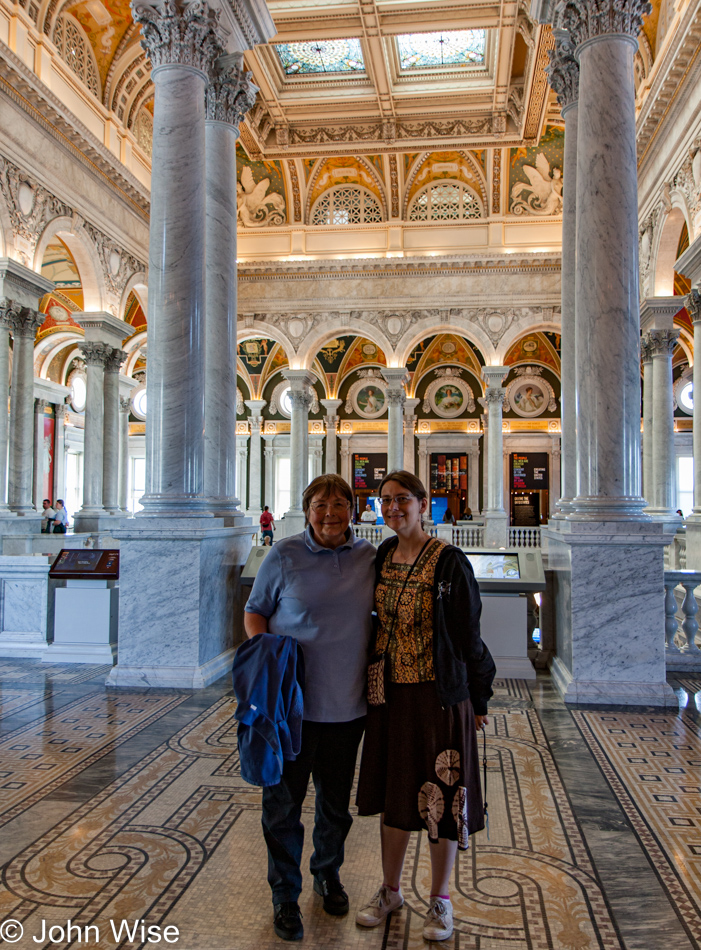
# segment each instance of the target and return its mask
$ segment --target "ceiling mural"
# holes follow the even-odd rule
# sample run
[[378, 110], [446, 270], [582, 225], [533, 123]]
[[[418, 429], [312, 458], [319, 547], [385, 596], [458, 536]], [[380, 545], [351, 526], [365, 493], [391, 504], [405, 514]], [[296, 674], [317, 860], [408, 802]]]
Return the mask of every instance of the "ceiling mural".
[[561, 214], [562, 210], [562, 193], [563, 183], [562, 174], [564, 162], [564, 129], [552, 126], [548, 126], [536, 147], [511, 148], [510, 153], [509, 182], [509, 210], [510, 214], [544, 216]]
[[484, 183], [469, 160], [463, 153], [456, 151], [447, 152], [433, 152], [425, 156], [420, 165], [413, 175], [405, 196], [405, 207], [407, 207], [414, 195], [429, 182], [442, 179], [447, 179], [463, 181], [480, 194], [486, 206], [486, 196]]
[[131, 293], [129, 296], [123, 319], [128, 323], [136, 330], [141, 329], [145, 329], [147, 325], [147, 321], [146, 316], [135, 294]]
[[281, 226], [287, 223], [284, 177], [280, 162], [252, 161], [241, 147], [237, 147], [237, 210], [239, 223], [245, 228], [255, 228]]
[[82, 0], [82, 2], [65, 7], [80, 23], [87, 35], [95, 53], [101, 82], [103, 88], [115, 53], [124, 35], [133, 22], [128, 4], [116, 0]]
[[478, 378], [481, 373], [481, 367], [484, 363], [484, 359], [476, 348], [464, 338], [455, 334], [441, 334], [424, 339], [412, 351], [407, 361], [407, 367], [412, 375], [412, 384], [415, 389], [423, 375], [434, 367], [443, 364], [456, 364], [467, 368], [474, 372]]
[[364, 364], [377, 364], [386, 366], [387, 362], [385, 354], [374, 342], [362, 337], [343, 338], [352, 341], [348, 346], [346, 354], [340, 364], [338, 372], [339, 383], [347, 375], [355, 369]]
[[320, 195], [330, 188], [338, 184], [355, 183], [363, 185], [380, 199], [381, 206], [385, 207], [385, 197], [376, 177], [368, 168], [365, 162], [356, 156], [330, 158], [323, 161], [319, 166], [311, 183], [311, 189], [308, 196], [307, 205], [309, 211]]
[[527, 363], [536, 362], [552, 368], [559, 377], [560, 371], [560, 336], [554, 333], [544, 332], [535, 332], [527, 335], [515, 342], [508, 351], [504, 360], [504, 365], [509, 366], [521, 363]]
[[46, 315], [45, 319], [38, 331], [36, 337], [37, 343], [47, 336], [58, 331], [64, 331], [68, 329], [74, 330], [82, 335], [84, 331], [71, 317], [72, 310], [66, 305], [66, 301], [61, 299], [55, 294], [48, 294], [41, 300], [40, 311]]
[[310, 159], [303, 159], [302, 164], [304, 171], [305, 178], [305, 182], [308, 182], [312, 174], [315, 164], [316, 166], [317, 158], [312, 158]]

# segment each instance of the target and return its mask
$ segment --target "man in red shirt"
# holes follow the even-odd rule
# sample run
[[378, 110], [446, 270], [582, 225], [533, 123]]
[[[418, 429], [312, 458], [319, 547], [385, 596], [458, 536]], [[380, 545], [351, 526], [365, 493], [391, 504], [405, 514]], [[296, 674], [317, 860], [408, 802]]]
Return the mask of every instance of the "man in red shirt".
[[261, 533], [263, 540], [268, 536], [271, 544], [273, 543], [274, 519], [269, 510], [269, 506], [264, 506], [264, 509], [260, 517]]

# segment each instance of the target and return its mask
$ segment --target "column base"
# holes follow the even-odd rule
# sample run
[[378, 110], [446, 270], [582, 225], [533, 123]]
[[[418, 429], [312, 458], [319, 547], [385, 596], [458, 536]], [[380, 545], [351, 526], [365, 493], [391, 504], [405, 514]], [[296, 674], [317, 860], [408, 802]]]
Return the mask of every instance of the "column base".
[[5, 509], [0, 512], [0, 536], [11, 535], [41, 534], [41, 516], [34, 510], [25, 514], [20, 514], [9, 509]]
[[296, 534], [302, 533], [306, 527], [306, 522], [304, 514], [301, 510], [290, 510], [285, 513], [283, 522], [284, 526], [284, 537], [289, 537]]
[[118, 528], [124, 521], [124, 517], [120, 514], [116, 515], [112, 515], [103, 510], [96, 512], [88, 510], [84, 511], [82, 510], [75, 514], [73, 526], [75, 534], [92, 533], [90, 534], [107, 532], [110, 533]]
[[612, 497], [596, 496], [577, 496], [572, 502], [573, 511], [565, 517], [571, 521], [590, 521], [597, 522], [630, 521], [637, 522], [649, 520], [649, 516], [644, 511], [647, 505], [646, 500], [641, 496], [616, 496]]
[[114, 534], [120, 543], [120, 602], [118, 662], [108, 676], [107, 685], [202, 688], [230, 671], [234, 649], [245, 637], [243, 630], [243, 602], [239, 577], [251, 547], [251, 532], [248, 526], [226, 527], [223, 520], [205, 516], [186, 519], [142, 517], [123, 524]]
[[508, 547], [508, 526], [506, 513], [502, 510], [493, 511], [488, 509], [484, 513], [485, 526], [484, 527], [484, 547], [503, 548]]
[[558, 524], [558, 530], [544, 529], [548, 543], [548, 564], [554, 575], [553, 588], [556, 652], [551, 668], [556, 687], [567, 703], [676, 706], [673, 690], [667, 685], [664, 628], [663, 549], [673, 536], [664, 532], [662, 524], [651, 522], [567, 522]]
[[208, 507], [208, 500], [200, 495], [174, 495], [162, 493], [144, 494], [140, 500], [143, 510], [136, 513], [135, 518], [201, 517], [213, 517]]

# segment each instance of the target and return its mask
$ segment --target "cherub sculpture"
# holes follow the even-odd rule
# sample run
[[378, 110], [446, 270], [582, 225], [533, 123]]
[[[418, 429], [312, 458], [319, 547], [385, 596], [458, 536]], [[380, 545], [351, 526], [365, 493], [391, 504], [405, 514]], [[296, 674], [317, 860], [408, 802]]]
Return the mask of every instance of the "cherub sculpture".
[[250, 167], [244, 166], [241, 172], [240, 180], [237, 184], [237, 214], [244, 226], [256, 228], [280, 225], [285, 223], [284, 213], [285, 207], [284, 197], [277, 193], [266, 194], [271, 183], [269, 178], [262, 179], [256, 186]]
[[535, 167], [524, 164], [523, 169], [530, 183], [518, 182], [512, 187], [511, 193], [512, 201], [511, 212], [515, 214], [529, 213], [539, 215], [553, 215], [562, 212], [562, 184], [561, 170], [554, 167], [551, 174], [550, 166], [545, 154], [541, 152], [536, 156]]

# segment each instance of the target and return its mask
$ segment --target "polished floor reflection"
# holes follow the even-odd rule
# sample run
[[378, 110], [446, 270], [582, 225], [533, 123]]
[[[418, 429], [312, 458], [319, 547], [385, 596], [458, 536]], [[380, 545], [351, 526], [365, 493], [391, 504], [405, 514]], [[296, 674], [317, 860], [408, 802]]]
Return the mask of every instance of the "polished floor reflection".
[[[227, 679], [203, 691], [105, 689], [106, 667], [43, 664], [27, 660], [1, 660], [0, 671], [0, 922], [16, 921], [1, 933], [16, 947], [106, 947], [175, 946], [182, 950], [263, 950], [284, 945], [273, 934], [260, 820], [260, 792], [240, 780], [232, 699]], [[455, 936], [444, 945], [462, 950], [556, 950], [688, 948], [701, 946], [701, 722], [696, 703], [701, 680], [672, 681], [680, 698], [679, 715], [611, 707], [572, 711], [563, 706], [545, 675], [532, 685], [516, 680], [498, 680], [487, 741], [490, 836], [481, 833], [459, 860], [454, 884]], [[376, 930], [358, 929], [352, 920], [326, 916], [309, 883], [300, 899], [308, 947], [390, 950], [425, 946], [420, 930], [428, 896], [428, 845], [424, 835], [415, 835], [404, 872], [405, 907]], [[357, 819], [351, 831], [343, 877], [354, 911], [381, 882], [377, 819]], [[305, 813], [311, 820], [314, 800], [310, 797]]]

